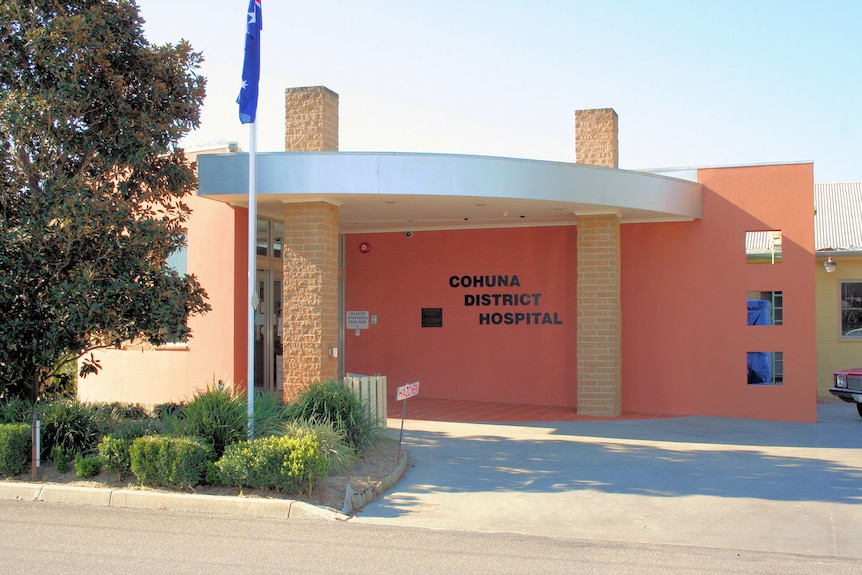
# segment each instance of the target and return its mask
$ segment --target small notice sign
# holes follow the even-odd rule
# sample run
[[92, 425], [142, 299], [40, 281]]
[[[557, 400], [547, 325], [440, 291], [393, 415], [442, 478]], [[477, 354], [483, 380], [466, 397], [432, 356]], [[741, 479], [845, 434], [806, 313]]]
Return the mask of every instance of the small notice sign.
[[398, 387], [396, 391], [396, 401], [404, 401], [402, 405], [402, 415], [401, 430], [399, 436], [399, 445], [397, 457], [397, 462], [401, 462], [401, 446], [403, 438], [404, 421], [406, 416], [406, 409], [407, 403], [406, 399], [418, 395], [419, 391], [420, 381]]
[[397, 388], [396, 397], [396, 401], [404, 400], [414, 396], [418, 395], [420, 383], [418, 381], [413, 383], [412, 383], [401, 386]]
[[369, 329], [369, 311], [346, 311], [346, 329], [348, 330]]
[[422, 308], [421, 313], [421, 324], [423, 328], [430, 327], [443, 327], [443, 312], [442, 308]]

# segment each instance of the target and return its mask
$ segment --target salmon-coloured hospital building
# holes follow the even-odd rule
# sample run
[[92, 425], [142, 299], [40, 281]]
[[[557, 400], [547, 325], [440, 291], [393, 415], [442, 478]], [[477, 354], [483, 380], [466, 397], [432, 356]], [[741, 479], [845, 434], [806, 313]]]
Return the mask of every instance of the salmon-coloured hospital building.
[[[385, 375], [391, 395], [399, 385], [420, 380], [424, 398], [567, 407], [586, 415], [613, 417], [626, 413], [722, 416], [810, 422], [816, 420], [815, 266], [812, 163], [795, 163], [650, 171], [629, 171], [618, 167], [618, 115], [611, 109], [575, 111], [573, 163], [441, 154], [342, 152], [338, 151], [338, 95], [324, 87], [286, 89], [285, 152], [257, 154], [256, 292], [254, 386], [290, 399], [311, 383], [348, 374]], [[198, 153], [199, 189], [187, 231], [187, 247], [175, 264], [196, 276], [209, 294], [212, 312], [191, 320], [192, 339], [156, 348], [133, 344], [99, 353], [103, 371], [78, 382], [81, 400], [156, 403], [180, 401], [218, 381], [247, 386], [248, 154], [228, 148], [221, 153]]]

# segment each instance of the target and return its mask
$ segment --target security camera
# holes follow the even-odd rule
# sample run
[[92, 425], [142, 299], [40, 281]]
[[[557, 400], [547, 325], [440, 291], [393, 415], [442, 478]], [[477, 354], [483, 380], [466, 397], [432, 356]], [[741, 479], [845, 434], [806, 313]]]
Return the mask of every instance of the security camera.
[[407, 231], [406, 233], [406, 237], [409, 238], [413, 236], [413, 232], [411, 231]]

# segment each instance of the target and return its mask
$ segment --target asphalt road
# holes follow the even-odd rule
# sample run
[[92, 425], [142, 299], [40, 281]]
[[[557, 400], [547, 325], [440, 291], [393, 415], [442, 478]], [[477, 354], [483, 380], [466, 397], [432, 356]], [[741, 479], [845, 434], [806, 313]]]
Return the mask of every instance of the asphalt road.
[[794, 573], [842, 575], [862, 573], [858, 560], [757, 552], [739, 552], [711, 548], [588, 541], [498, 533], [486, 533], [370, 525], [352, 522], [262, 518], [216, 514], [130, 509], [0, 499], [0, 570], [7, 575], [48, 575], [56, 573], [86, 573], [94, 575], [227, 574], [249, 573], [262, 574], [405, 574], [540, 573], [550, 575], [580, 573], [649, 575], [653, 574], [712, 573], [781, 574]]
[[[408, 421], [405, 441], [415, 462], [398, 484], [347, 522], [334, 513], [294, 513], [267, 500], [208, 498], [203, 506], [194, 496], [165, 496], [146, 492], [111, 493], [109, 507], [103, 490], [40, 489], [38, 498], [27, 484], [5, 484], [0, 505], [0, 574], [37, 573], [208, 573], [538, 573], [862, 573], [862, 449], [862, 422], [850, 405], [818, 405], [818, 423], [807, 424], [697, 417], [631, 421], [576, 422], [526, 425], [461, 424]], [[132, 507], [131, 493], [148, 495]]]

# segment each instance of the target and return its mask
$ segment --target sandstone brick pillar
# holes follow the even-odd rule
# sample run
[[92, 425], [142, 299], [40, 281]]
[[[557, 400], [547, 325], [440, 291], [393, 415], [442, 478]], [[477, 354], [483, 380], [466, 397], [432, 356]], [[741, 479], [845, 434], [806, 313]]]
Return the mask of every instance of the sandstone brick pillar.
[[619, 155], [618, 132], [618, 115], [613, 109], [594, 109], [592, 110], [577, 110], [575, 116], [575, 141], [576, 163], [618, 168]]
[[[284, 399], [288, 403], [312, 383], [338, 377], [338, 359], [329, 355], [329, 349], [339, 347], [338, 305], [339, 297], [339, 249], [338, 206], [325, 202], [285, 204], [284, 215], [283, 287], [283, 315]], [[289, 152], [310, 151], [338, 151], [338, 94], [324, 87], [300, 87], [285, 89], [285, 150]]]
[[285, 151], [291, 152], [308, 151], [314, 152], [327, 151], [338, 151], [339, 107], [338, 94], [324, 87], [300, 87], [285, 89]]
[[[620, 216], [616, 213], [593, 214], [577, 214], [578, 283], [577, 288], [577, 319], [578, 412], [587, 415], [613, 417], [621, 414], [621, 386], [622, 368], [620, 281]], [[576, 110], [575, 118], [576, 162], [618, 169], [618, 116], [613, 109]]]
[[326, 202], [285, 204], [284, 217], [285, 240], [283, 254], [283, 322], [284, 400], [290, 402], [312, 383], [338, 377], [338, 359], [329, 355], [329, 349], [339, 346], [338, 305], [339, 257], [338, 207]]
[[577, 337], [578, 413], [586, 415], [614, 417], [621, 414], [621, 315], [620, 292], [620, 219], [617, 214], [577, 215], [577, 246], [578, 262], [577, 295]]

